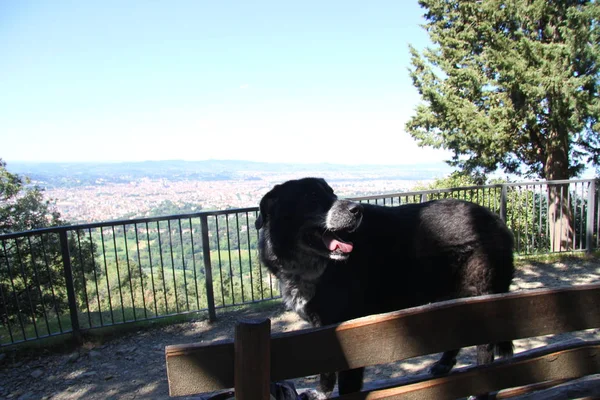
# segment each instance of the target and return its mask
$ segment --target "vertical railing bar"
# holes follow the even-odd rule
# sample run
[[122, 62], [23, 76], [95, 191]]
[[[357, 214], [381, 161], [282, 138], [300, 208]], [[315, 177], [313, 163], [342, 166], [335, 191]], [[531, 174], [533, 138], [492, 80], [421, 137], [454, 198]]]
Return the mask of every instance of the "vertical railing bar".
[[215, 229], [216, 233], [215, 237], [216, 243], [216, 249], [217, 253], [219, 270], [220, 282], [222, 305], [224, 306], [226, 305], [225, 298], [225, 293], [223, 285], [223, 280], [222, 265], [221, 254], [220, 239], [219, 230], [218, 215], [214, 215], [215, 225]]
[[230, 240], [231, 240], [229, 221], [229, 215], [226, 215], [225, 221], [226, 221], [227, 243], [228, 256], [229, 266], [229, 277], [231, 289], [232, 303], [234, 305], [236, 304], [235, 297], [235, 293], [233, 281], [233, 269], [232, 265], [231, 246]]
[[503, 222], [508, 225], [507, 220], [507, 186], [506, 184], [502, 184], [500, 198], [500, 216]]
[[553, 245], [552, 238], [550, 234], [551, 225], [552, 223], [552, 230], [553, 228], [554, 223], [550, 220], [552, 219], [550, 213], [550, 195], [551, 185], [546, 184], [546, 190], [545, 194], [546, 202], [546, 212], [547, 216], [546, 221], [546, 237], [547, 237], [549, 241], [549, 245], [548, 252], [551, 253], [553, 249]]
[[[579, 233], [580, 237], [579, 244], [579, 249], [583, 251], [583, 246], [584, 230], [584, 226], [583, 222], [584, 218], [584, 210], [585, 200], [584, 202], [585, 195], [584, 188], [584, 184], [583, 181], [580, 185], [581, 189], [580, 204], [580, 226]], [[589, 182], [588, 184], [588, 189], [589, 187]]]
[[515, 200], [515, 212], [516, 216], [518, 237], [519, 249], [519, 253], [522, 254], [524, 253], [523, 248], [523, 224], [522, 205], [523, 189], [520, 185], [515, 187], [515, 191], [516, 195]]
[[599, 194], [597, 192], [596, 181], [595, 179], [591, 182], [595, 188], [594, 195], [595, 199], [594, 204], [596, 219], [596, 249], [598, 249], [600, 242], [600, 201], [598, 201]]
[[197, 269], [195, 261], [195, 250], [194, 239], [193, 226], [192, 219], [190, 216], [189, 221], [190, 231], [190, 235], [192, 254], [192, 259], [193, 271], [195, 288], [196, 294], [197, 310], [200, 310], [199, 295], [197, 276]]
[[132, 304], [133, 320], [137, 322], [136, 307], [135, 309], [134, 291], [131, 276], [131, 267], [129, 257], [128, 246], [127, 231], [127, 227], [124, 223], [123, 228], [123, 232], [125, 252], [126, 263], [127, 269], [127, 273], [129, 284]]
[[118, 258], [117, 246], [116, 241], [116, 237], [115, 226], [113, 225], [112, 227], [113, 241], [115, 258], [117, 274], [117, 278], [119, 295], [120, 299], [121, 307], [123, 322], [127, 321], [126, 320], [125, 311], [122, 292], [119, 263]]
[[35, 259], [33, 247], [31, 243], [31, 236], [27, 236], [27, 241], [29, 246], [31, 257], [31, 262], [33, 267], [34, 275], [40, 298], [41, 305], [48, 334], [49, 336], [51, 332], [48, 319], [44, 298], [36, 264], [36, 259]]
[[39, 331], [38, 333], [36, 318], [35, 313], [35, 309], [32, 302], [27, 278], [22, 259], [21, 253], [19, 248], [18, 239], [15, 239], [15, 248], [17, 253], [17, 257], [23, 279], [24, 285], [24, 290], [27, 295], [28, 300], [32, 317], [32, 321], [36, 337], [39, 338]]
[[77, 239], [78, 251], [80, 266], [82, 281], [84, 297], [86, 304], [88, 320], [89, 327], [91, 328], [93, 327], [87, 292], [87, 285], [85, 277], [84, 268], [83, 266], [84, 264], [81, 245], [80, 234], [80, 230], [75, 230], [72, 232], [76, 235]]
[[149, 227], [148, 222], [145, 223], [146, 229], [146, 235], [149, 260], [152, 290], [154, 307], [155, 307], [155, 316], [158, 316], [157, 301], [156, 289], [155, 284], [153, 268], [151, 247], [149, 235]]
[[[576, 202], [576, 198], [573, 195], [570, 189], [570, 184], [568, 184], [567, 194], [568, 200], [568, 205], [572, 205], [574, 206]], [[575, 236], [576, 238], [576, 225], [575, 220], [573, 220], [572, 233], [572, 238], [573, 236], [572, 243], [572, 249], [574, 250], [576, 247]], [[573, 218], [575, 218], [575, 214], [576, 214], [575, 210], [573, 210]]]
[[515, 206], [516, 204], [515, 211], [516, 217], [514, 218], [517, 222], [518, 242], [518, 251], [521, 255], [522, 251], [522, 232], [521, 227], [523, 223], [521, 214], [522, 206], [522, 198], [523, 196], [522, 191], [522, 187], [519, 185], [515, 191]]
[[533, 185], [531, 191], [531, 206], [532, 204], [531, 210], [532, 214], [531, 215], [532, 219], [531, 220], [532, 225], [531, 240], [531, 253], [535, 253], [537, 240], [536, 242], [535, 223], [535, 206], [536, 194], [535, 196], [536, 185]]
[[148, 320], [147, 311], [147, 306], [145, 300], [145, 288], [143, 276], [142, 262], [141, 257], [139, 242], [139, 237], [137, 223], [134, 223], [134, 227], [136, 246], [139, 273], [140, 275], [140, 281], [142, 296], [142, 300], [144, 312], [144, 318]]
[[161, 233], [160, 224], [158, 220], [157, 222], [157, 228], [159, 248], [160, 263], [162, 280], [163, 284], [163, 290], [165, 305], [165, 312], [167, 315], [169, 314], [168, 305], [167, 295], [166, 282], [164, 271], [164, 263], [162, 245]]
[[171, 227], [171, 219], [167, 220], [167, 224], [169, 233], [169, 238], [170, 254], [172, 270], [173, 275], [174, 291], [175, 297], [176, 313], [179, 313], [179, 302], [177, 290], [176, 274], [175, 270], [175, 266], [173, 250], [172, 236]]
[[[568, 205], [567, 209], [572, 213], [572, 241], [571, 245], [572, 245], [571, 249], [574, 250], [576, 249], [576, 238], [577, 234], [576, 229], [577, 231], [576, 220], [576, 196], [572, 196], [571, 190], [571, 186], [572, 185], [568, 184], [567, 191], [567, 199]], [[576, 195], [576, 190], [574, 193]]]
[[525, 185], [525, 203], [524, 207], [525, 221], [525, 237], [526, 253], [529, 254], [530, 252], [530, 246], [528, 225], [529, 223], [528, 214], [529, 194], [529, 185]]
[[88, 228], [88, 233], [90, 242], [90, 246], [91, 258], [93, 265], [93, 273], [96, 290], [96, 295], [98, 307], [98, 312], [100, 320], [100, 326], [104, 326], [103, 320], [102, 309], [99, 294], [98, 280], [96, 268], [96, 262], [94, 250], [94, 244], [91, 231], [91, 228]]
[[102, 244], [102, 250], [105, 269], [105, 273], [107, 288], [108, 299], [109, 303], [109, 307], [111, 318], [111, 324], [115, 323], [114, 313], [112, 305], [112, 299], [110, 287], [108, 270], [107, 263], [106, 252], [105, 241], [102, 227], [100, 227], [100, 231]]
[[544, 196], [544, 189], [543, 185], [539, 185], [539, 197], [538, 195], [539, 201], [539, 216], [538, 233], [540, 241], [540, 246], [542, 246], [544, 242], [540, 240], [543, 236], [543, 212], [544, 202], [543, 204]]
[[61, 322], [60, 315], [58, 308], [57, 300], [52, 277], [52, 272], [48, 258], [46, 250], [46, 245], [44, 242], [44, 237], [43, 233], [40, 237], [42, 246], [42, 250], [46, 267], [48, 278], [50, 285], [52, 295], [53, 303], [58, 325], [59, 327], [60, 333], [64, 333]]
[[600, 195], [598, 192], [597, 182], [595, 178], [592, 182], [596, 189], [594, 193], [595, 199], [596, 199], [594, 203], [595, 207], [596, 223], [596, 248], [597, 250], [600, 244], [600, 202], [598, 199]]
[[12, 331], [12, 329], [10, 321], [10, 314], [8, 308], [8, 303], [4, 295], [3, 285], [0, 285], [0, 299], [2, 302], [4, 312], [6, 316], [6, 325], [8, 329], [11, 344], [14, 344], [15, 342]]
[[[254, 294], [253, 275], [253, 271], [252, 258], [250, 244], [250, 230], [249, 217], [247, 212], [245, 213], [246, 217], [246, 227], [248, 247], [248, 255], [250, 274], [251, 290], [252, 298], [253, 302], [255, 299]], [[261, 293], [261, 298], [262, 296], [262, 278], [260, 283]], [[262, 275], [261, 271], [259, 274]]]
[[239, 226], [239, 214], [236, 213], [236, 225], [238, 248], [238, 262], [240, 270], [240, 279], [241, 287], [242, 303], [246, 302], [245, 301], [244, 290], [243, 280], [244, 282], [243, 275], [242, 261], [241, 250], [240, 229]]
[[206, 214], [202, 214], [200, 217], [202, 234], [203, 258], [205, 270], [205, 278], [207, 298], [209, 317], [209, 321], [216, 321], [216, 316], [213, 288], [211, 259], [210, 254], [210, 248], [208, 230], [208, 222]]
[[[265, 300], [264, 299], [264, 291], [263, 282], [264, 278], [262, 273], [263, 271], [261, 267], [260, 260], [257, 260], [257, 263], [259, 272], [259, 276], [261, 284], [260, 283], [261, 291], [261, 299]], [[251, 248], [250, 235], [251, 226], [248, 224], [247, 228], [248, 230], [248, 240], [249, 252], [251, 252]], [[248, 221], [248, 212], [246, 212], [247, 219]], [[393, 207], [393, 197], [391, 201]]]
[[564, 191], [562, 186], [558, 186], [560, 187], [560, 216], [559, 233], [560, 237], [559, 252], [562, 252], [563, 248], [562, 242], [563, 224], [563, 219], [564, 215], [563, 211], [564, 203], [564, 195], [563, 193]]
[[82, 339], [80, 330], [76, 299], [74, 287], [70, 251], [68, 242], [67, 229], [60, 229], [59, 234], [64, 274], [68, 300], [73, 337], [74, 341], [79, 344], [82, 343]]
[[[10, 265], [8, 254], [6, 247], [6, 241], [3, 241], [3, 246], [5, 257], [6, 262], [7, 270], [11, 284], [12, 291], [15, 299], [15, 303], [17, 307], [17, 314], [21, 329], [24, 341], [28, 339], [27, 338], [24, 327], [20, 303], [18, 299], [18, 294], [16, 289], [14, 285], [14, 280], [12, 272]], [[16, 239], [15, 240], [16, 243]]]
[[[8, 307], [8, 303], [5, 296], [4, 297], [4, 292], [1, 284], [0, 287], [0, 298], [2, 301], [4, 312], [6, 316], [7, 326], [10, 338], [10, 342], [13, 343], [15, 342], [12, 332], [12, 330], [10, 320], [10, 315]], [[4, 253], [4, 258], [5, 256], [7, 260], [8, 259], [8, 255]], [[3, 240], [2, 239], [3, 246], [5, 241]]]
[[178, 219], [179, 232], [181, 248], [182, 267], [183, 273], [186, 303], [187, 309], [187, 311], [190, 311], [189, 300], [187, 283], [185, 263], [184, 245], [183, 240], [182, 226], [181, 222], [181, 218]]
[[595, 209], [594, 205], [595, 201], [595, 180], [591, 180], [588, 185], [587, 213], [586, 218], [586, 252], [591, 255], [593, 243], [592, 245], [594, 230], [594, 213]]

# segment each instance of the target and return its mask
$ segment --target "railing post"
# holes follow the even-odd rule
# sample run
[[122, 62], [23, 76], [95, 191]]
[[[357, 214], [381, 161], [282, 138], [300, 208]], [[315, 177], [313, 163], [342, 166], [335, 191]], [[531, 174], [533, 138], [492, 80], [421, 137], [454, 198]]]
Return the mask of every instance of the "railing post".
[[61, 229], [59, 232], [61, 250], [66, 288], [72, 328], [72, 333], [74, 341], [78, 344], [82, 343], [81, 333], [79, 324], [73, 277], [71, 261], [67, 233], [67, 229]]
[[501, 190], [500, 209], [500, 217], [505, 224], [507, 221], [507, 186], [506, 184], [502, 184]]
[[209, 321], [216, 321], [215, 301], [214, 303], [213, 283], [210, 253], [210, 248], [208, 230], [208, 220], [206, 214], [200, 215], [202, 238], [203, 258], [205, 270], [206, 289], [209, 317]]
[[594, 228], [595, 206], [596, 190], [595, 179], [590, 181], [588, 189], [587, 207], [586, 214], [587, 212], [586, 231], [586, 252], [591, 255], [593, 248], [593, 238]]

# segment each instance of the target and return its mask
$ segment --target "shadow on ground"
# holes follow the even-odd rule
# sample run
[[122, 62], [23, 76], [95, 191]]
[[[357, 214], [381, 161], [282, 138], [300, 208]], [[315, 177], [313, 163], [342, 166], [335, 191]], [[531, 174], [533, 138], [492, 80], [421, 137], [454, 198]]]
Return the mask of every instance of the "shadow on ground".
[[[35, 353], [0, 353], [0, 398], [69, 400], [78, 399], [169, 399], [164, 352], [165, 345], [201, 342], [232, 338], [236, 321], [246, 318], [271, 318], [273, 332], [282, 332], [306, 328], [307, 324], [301, 321], [292, 312], [285, 312], [280, 303], [237, 311], [220, 311], [217, 322], [211, 323], [204, 319], [176, 324], [170, 326], [134, 331], [122, 336], [108, 339], [103, 343], [90, 341], [78, 349], [53, 354], [46, 350], [39, 350]], [[539, 262], [520, 261], [511, 291], [545, 287], [556, 287], [600, 282], [600, 259], [569, 257], [559, 261]], [[440, 355], [430, 355], [391, 364], [366, 368], [366, 381], [423, 373]], [[516, 352], [575, 337], [586, 339], [600, 339], [600, 330], [596, 329], [565, 335], [554, 335], [515, 341]], [[459, 367], [475, 363], [475, 348], [466, 348], [459, 355]], [[316, 376], [295, 380], [296, 387], [314, 387], [317, 382]]]

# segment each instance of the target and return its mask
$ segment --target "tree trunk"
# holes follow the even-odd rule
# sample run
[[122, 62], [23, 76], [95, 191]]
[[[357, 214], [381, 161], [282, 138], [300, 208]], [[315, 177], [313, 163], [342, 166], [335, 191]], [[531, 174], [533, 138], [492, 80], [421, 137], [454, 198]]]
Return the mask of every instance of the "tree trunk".
[[[555, 185], [548, 185], [548, 219], [550, 239], [550, 250], [554, 252], [559, 251], [571, 250], [574, 242], [573, 216], [571, 208], [571, 202], [568, 184], [557, 184]], [[562, 146], [558, 146], [548, 152], [547, 161], [544, 168], [547, 180], [562, 180], [569, 179], [568, 168], [568, 150]]]

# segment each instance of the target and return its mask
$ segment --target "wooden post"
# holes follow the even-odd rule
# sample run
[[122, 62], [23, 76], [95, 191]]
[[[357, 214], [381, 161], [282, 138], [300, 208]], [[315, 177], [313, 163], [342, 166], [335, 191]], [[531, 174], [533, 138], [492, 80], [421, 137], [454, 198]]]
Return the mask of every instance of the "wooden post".
[[262, 319], [258, 320], [243, 320], [238, 323], [235, 329], [234, 348], [235, 357], [234, 366], [234, 378], [235, 396], [236, 400], [269, 400], [270, 396], [270, 364], [271, 360], [270, 347], [270, 330], [271, 324], [269, 319]]

